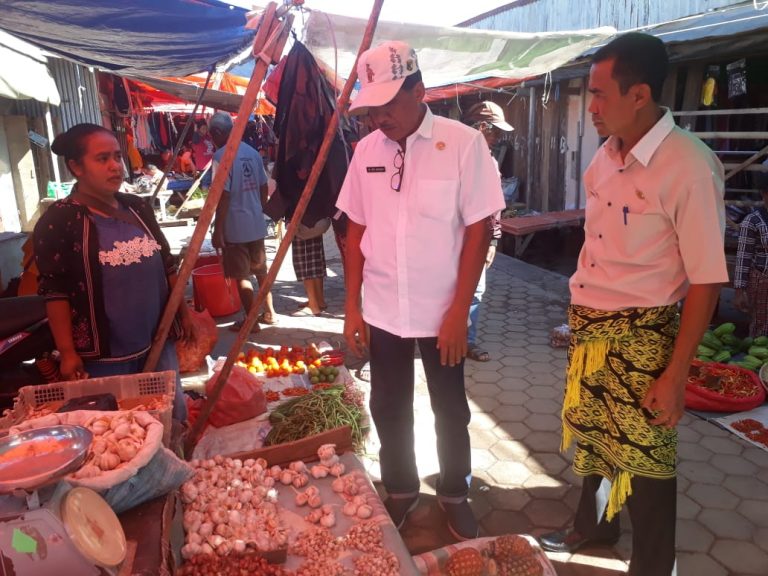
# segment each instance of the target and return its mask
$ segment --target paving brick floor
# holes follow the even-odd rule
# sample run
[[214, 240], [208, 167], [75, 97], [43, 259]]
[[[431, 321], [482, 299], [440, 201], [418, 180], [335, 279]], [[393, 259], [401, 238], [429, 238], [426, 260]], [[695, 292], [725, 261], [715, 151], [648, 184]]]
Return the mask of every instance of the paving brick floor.
[[[466, 386], [472, 412], [471, 430], [474, 478], [470, 489], [471, 503], [486, 536], [512, 532], [536, 534], [568, 525], [578, 500], [580, 480], [570, 469], [571, 454], [560, 454], [560, 409], [566, 360], [564, 350], [549, 347], [549, 330], [564, 322], [568, 299], [567, 278], [500, 254], [488, 275], [488, 288], [481, 313], [479, 340], [493, 358], [487, 363], [466, 362]], [[757, 449], [710, 423], [686, 413], [679, 426], [678, 574], [686, 576], [768, 575], [768, 452]], [[253, 341], [271, 344], [305, 342], [322, 338], [340, 342], [343, 322], [343, 283], [340, 260], [331, 235], [325, 235], [329, 274], [325, 284], [329, 313], [319, 318], [291, 318], [282, 314], [294, 309], [304, 292], [294, 279], [289, 257], [274, 289], [276, 309], [281, 313], [279, 326], [265, 328]], [[417, 364], [417, 451], [423, 498], [401, 532], [410, 550], [415, 554], [452, 542], [433, 496], [437, 467], [432, 419], [423, 372]], [[626, 572], [631, 543], [629, 518], [622, 512], [623, 534], [615, 548], [588, 548], [575, 555], [553, 554], [549, 555], [560, 576], [607, 576]], [[372, 477], [378, 477], [375, 433], [369, 443], [366, 464]], [[233, 337], [224, 329], [216, 353], [226, 353]], [[354, 368], [363, 361], [349, 359]]]

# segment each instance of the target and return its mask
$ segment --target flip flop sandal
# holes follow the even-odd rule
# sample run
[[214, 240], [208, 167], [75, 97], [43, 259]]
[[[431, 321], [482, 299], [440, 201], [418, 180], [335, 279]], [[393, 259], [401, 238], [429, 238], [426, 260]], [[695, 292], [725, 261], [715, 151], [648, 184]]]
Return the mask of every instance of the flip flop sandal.
[[[299, 301], [297, 310], [301, 310], [308, 307], [309, 303], [307, 300], [300, 302]], [[321, 311], [323, 311], [327, 310], [328, 306], [326, 305], [320, 307]]]
[[488, 352], [475, 345], [469, 345], [467, 353], [467, 358], [479, 362], [487, 362], [490, 360], [490, 356]]
[[262, 312], [257, 318], [258, 324], [273, 325], [277, 325], [279, 322], [274, 316], [270, 315], [266, 312]]
[[[243, 321], [235, 321], [228, 329], [233, 332], [238, 332], [242, 329]], [[260, 332], [261, 329], [258, 322], [255, 322], [251, 329], [249, 333], [254, 334]]]
[[365, 382], [370, 382], [370, 362], [366, 362], [363, 366], [358, 369], [356, 373], [357, 378]]
[[309, 307], [304, 307], [290, 314], [290, 316], [295, 318], [298, 317], [317, 317], [322, 316], [322, 309], [319, 313], [314, 313]]

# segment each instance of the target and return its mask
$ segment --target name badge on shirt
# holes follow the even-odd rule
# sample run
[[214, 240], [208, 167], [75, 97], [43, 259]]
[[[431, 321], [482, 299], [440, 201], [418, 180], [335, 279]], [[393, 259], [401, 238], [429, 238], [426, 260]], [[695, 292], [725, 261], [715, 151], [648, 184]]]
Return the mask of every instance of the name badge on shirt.
[[368, 173], [382, 173], [386, 172], [386, 168], [383, 166], [367, 166], [366, 169]]

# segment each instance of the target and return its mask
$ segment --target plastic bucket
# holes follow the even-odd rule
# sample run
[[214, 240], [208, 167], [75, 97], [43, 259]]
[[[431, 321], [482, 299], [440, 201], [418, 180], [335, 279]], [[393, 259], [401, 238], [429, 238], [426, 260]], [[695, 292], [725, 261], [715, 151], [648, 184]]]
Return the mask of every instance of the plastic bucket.
[[213, 317], [232, 315], [241, 309], [241, 303], [237, 289], [237, 281], [233, 279], [225, 279], [221, 264], [210, 264], [192, 270], [192, 279], [195, 308], [200, 311], [206, 308]]

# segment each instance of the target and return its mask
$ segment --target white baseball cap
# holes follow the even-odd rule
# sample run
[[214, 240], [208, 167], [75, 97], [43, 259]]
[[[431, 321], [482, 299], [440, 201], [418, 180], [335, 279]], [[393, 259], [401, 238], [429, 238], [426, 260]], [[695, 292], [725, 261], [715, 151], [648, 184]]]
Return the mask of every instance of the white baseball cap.
[[381, 106], [391, 101], [400, 89], [406, 78], [419, 71], [418, 61], [414, 49], [404, 42], [390, 41], [365, 51], [359, 58], [357, 69], [361, 87], [357, 96], [349, 108], [350, 113], [362, 114], [366, 112], [369, 107]]

